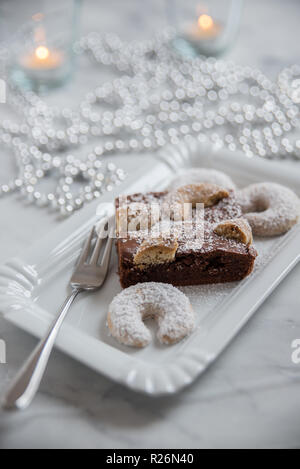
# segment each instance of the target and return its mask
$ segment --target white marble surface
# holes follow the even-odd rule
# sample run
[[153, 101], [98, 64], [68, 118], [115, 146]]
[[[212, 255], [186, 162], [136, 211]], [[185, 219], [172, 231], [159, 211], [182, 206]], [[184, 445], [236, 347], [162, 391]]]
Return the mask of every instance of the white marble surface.
[[[175, 396], [155, 399], [136, 394], [98, 375], [57, 351], [53, 355], [39, 394], [31, 408], [23, 413], [0, 413], [0, 448], [169, 448], [270, 447], [300, 447], [299, 413], [300, 409], [300, 365], [294, 365], [291, 360], [291, 342], [300, 336], [299, 303], [299, 265], [289, 275], [266, 302], [217, 362], [189, 388]], [[300, 61], [298, 18], [300, 13], [300, 3], [296, 0], [282, 1], [278, 0], [247, 0], [245, 8], [240, 37], [234, 48], [227, 57], [240, 63], [258, 66], [269, 76], [274, 77], [281, 67]], [[112, 0], [108, 3], [85, 0], [82, 21], [84, 31], [95, 29], [118, 30], [124, 38], [147, 36], [165, 22], [161, 0], [143, 2], [143, 8], [139, 0]], [[25, 208], [15, 196], [0, 201], [0, 262], [23, 250], [60, 223], [54, 216], [30, 206]], [[4, 388], [35, 344], [36, 340], [0, 319], [0, 337], [7, 342], [7, 365], [0, 365], [0, 393]], [[77, 78], [67, 89], [53, 97], [62, 96], [73, 100], [79, 82]], [[6, 171], [1, 167], [1, 181]], [[295, 170], [299, 171], [299, 165], [295, 164]]]

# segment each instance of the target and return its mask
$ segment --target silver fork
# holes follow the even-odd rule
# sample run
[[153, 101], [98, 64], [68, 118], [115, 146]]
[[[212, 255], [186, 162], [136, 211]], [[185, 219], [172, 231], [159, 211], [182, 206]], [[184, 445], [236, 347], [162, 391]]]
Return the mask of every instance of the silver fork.
[[6, 409], [24, 409], [28, 407], [32, 401], [38, 390], [51, 354], [57, 336], [70, 307], [78, 294], [84, 291], [92, 291], [100, 288], [104, 283], [109, 267], [112, 244], [113, 239], [112, 232], [108, 234], [104, 253], [100, 265], [98, 263], [102, 245], [105, 225], [103, 224], [101, 232], [99, 232], [97, 240], [92, 250], [92, 242], [95, 235], [95, 228], [94, 226], [86, 242], [77, 265], [70, 281], [72, 292], [63, 305], [58, 315], [49, 329], [45, 337], [39, 343], [20, 370], [6, 394], [2, 405]]

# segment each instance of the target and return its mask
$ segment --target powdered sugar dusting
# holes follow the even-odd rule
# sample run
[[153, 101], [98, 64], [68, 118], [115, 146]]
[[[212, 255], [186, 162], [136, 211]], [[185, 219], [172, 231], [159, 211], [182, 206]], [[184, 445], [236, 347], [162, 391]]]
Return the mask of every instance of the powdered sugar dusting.
[[[214, 228], [215, 224], [225, 219], [235, 219], [242, 216], [242, 212], [240, 207], [237, 203], [235, 193], [230, 190], [230, 196], [218, 202], [215, 206], [205, 208], [204, 215], [204, 221], [198, 220], [195, 214], [195, 209], [192, 210], [192, 220], [182, 221], [162, 220], [154, 225], [149, 230], [137, 230], [128, 233], [128, 237], [122, 241], [126, 243], [129, 240], [135, 240], [135, 247], [134, 256], [142, 242], [152, 237], [154, 233], [162, 233], [165, 240], [169, 235], [170, 239], [176, 238], [178, 242], [177, 254], [180, 255], [192, 252], [209, 252], [215, 250], [216, 246], [230, 249], [236, 252], [245, 252], [245, 246], [241, 243], [235, 240], [231, 240], [227, 239], [222, 241], [219, 236], [214, 233]], [[148, 202], [147, 194], [142, 197]], [[130, 243], [130, 249], [132, 249], [132, 243]]]
[[158, 323], [158, 329], [157, 336], [161, 343], [167, 344], [177, 342], [194, 330], [195, 320], [195, 316], [188, 298], [178, 289], [168, 284], [152, 282], [145, 282], [147, 283], [137, 284], [124, 290], [115, 297], [109, 307], [108, 320], [108, 325], [112, 335], [121, 343], [132, 346], [143, 347], [150, 343], [152, 335], [142, 320], [152, 316]]
[[254, 234], [261, 236], [271, 236], [283, 234], [291, 228], [298, 220], [300, 216], [300, 201], [296, 194], [288, 188], [279, 184], [273, 183], [265, 182], [250, 185], [246, 187], [238, 192], [238, 201], [242, 208], [244, 214], [250, 224]]
[[179, 287], [180, 291], [182, 291], [189, 299], [200, 320], [202, 320], [205, 316], [211, 312], [213, 308], [219, 304], [238, 286], [239, 282], [234, 282], [230, 283], [218, 284], [205, 285], [191, 286]]

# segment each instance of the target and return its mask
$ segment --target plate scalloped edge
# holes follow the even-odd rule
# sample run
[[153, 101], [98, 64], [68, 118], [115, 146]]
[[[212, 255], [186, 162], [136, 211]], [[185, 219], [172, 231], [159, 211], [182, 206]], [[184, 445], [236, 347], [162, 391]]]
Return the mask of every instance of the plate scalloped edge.
[[[279, 244], [279, 253], [266, 264], [260, 273], [263, 280], [259, 290], [255, 281], [255, 276], [245, 279], [241, 284], [237, 292], [212, 310], [209, 316], [213, 322], [213, 316], [217, 314], [222, 317], [222, 310], [227, 307], [231, 310], [215, 325], [208, 335], [205, 330], [192, 336], [191, 345], [181, 352], [172, 363], [164, 363], [159, 365], [151, 364], [146, 365], [143, 361], [125, 354], [107, 344], [95, 339], [88, 338], [88, 344], [89, 350], [84, 351], [85, 347], [78, 348], [78, 340], [84, 340], [83, 335], [73, 326], [69, 324], [64, 325], [63, 334], [58, 338], [57, 347], [82, 362], [118, 382], [131, 388], [154, 396], [177, 392], [190, 383], [205, 370], [228, 344], [257, 309], [263, 301], [300, 259], [299, 247], [300, 243], [300, 231], [299, 227], [291, 231]], [[11, 322], [40, 337], [48, 325], [52, 316], [31, 300], [31, 293], [38, 284], [38, 272], [27, 262], [13, 258], [0, 268], [0, 299], [1, 309]], [[190, 156], [190, 149], [181, 146], [181, 150], [169, 148], [165, 155], [174, 156], [178, 153], [175, 164], [171, 165], [173, 171], [183, 166], [184, 161], [188, 160]], [[110, 362], [91, 363], [90, 358], [91, 353], [99, 354], [102, 349], [110, 352]], [[35, 315], [35, 326], [28, 326], [26, 322], [26, 314]], [[73, 233], [69, 239], [76, 238], [79, 243], [82, 236], [82, 229], [78, 233]], [[285, 247], [289, 247], [287, 251], [282, 252]], [[86, 231], [91, 226], [87, 223]], [[269, 288], [264, 287], [266, 281]]]

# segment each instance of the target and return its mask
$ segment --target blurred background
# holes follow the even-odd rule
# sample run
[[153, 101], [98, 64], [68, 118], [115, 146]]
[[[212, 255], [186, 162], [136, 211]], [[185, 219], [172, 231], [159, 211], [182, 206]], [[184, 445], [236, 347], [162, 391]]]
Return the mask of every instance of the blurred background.
[[[184, 20], [184, 11], [189, 8], [196, 11], [196, 7], [203, 7], [203, 11], [214, 6], [214, 10], [224, 9], [223, 18], [232, 3], [234, 9], [241, 9], [241, 14], [238, 20], [239, 32], [232, 45], [226, 52], [225, 57], [242, 65], [247, 65], [260, 68], [274, 75], [284, 66], [299, 62], [298, 31], [298, 24], [300, 12], [300, 3], [296, 0], [244, 0], [235, 4], [227, 0], [222, 1], [214, 0], [189, 0], [185, 2], [178, 0], [146, 0], [142, 2], [138, 0], [112, 0], [108, 2], [96, 0], [79, 0], [79, 34], [84, 35], [92, 31], [103, 33], [112, 32], [118, 34], [122, 40], [127, 40], [152, 38], [154, 34], [162, 31], [167, 27], [178, 27]], [[1, 0], [0, 8], [9, 6], [11, 16], [25, 19], [30, 7], [30, 1], [33, 5], [35, 1]], [[1, 24], [0, 39], [3, 40], [9, 31], [7, 20], [1, 14], [5, 24]], [[35, 3], [39, 8], [53, 6], [52, 2], [43, 1]], [[67, 1], [62, 3], [68, 5], [76, 2]]]
[[[65, 124], [56, 119], [55, 125], [48, 121], [30, 120], [30, 127], [23, 136], [22, 129], [14, 126], [23, 120], [37, 115], [42, 104], [29, 103], [25, 108], [22, 99], [37, 100], [26, 95], [26, 90], [32, 88], [39, 93], [48, 105], [56, 107], [53, 112], [63, 112], [64, 105], [70, 109], [85, 108], [88, 99], [93, 99], [95, 88], [127, 73], [110, 66], [90, 60], [91, 52], [74, 56], [74, 43], [93, 31], [100, 33], [101, 38], [107, 33], [117, 33], [125, 47], [128, 42], [135, 41], [136, 49], [146, 40], [170, 30], [175, 31], [174, 49], [181, 55], [183, 61], [201, 54], [214, 55], [224, 61], [230, 86], [231, 62], [238, 66], [233, 69], [233, 77], [239, 83], [239, 66], [246, 66], [255, 79], [260, 79], [260, 71], [277, 86], [277, 75], [287, 67], [300, 63], [299, 32], [300, 2], [296, 0], [176, 0], [112, 0], [108, 2], [93, 0], [38, 1], [0, 0], [0, 59], [0, 72], [7, 82], [7, 103], [0, 106], [0, 119], [13, 119], [9, 123], [3, 121], [3, 144], [9, 136], [5, 135], [7, 128], [11, 127], [11, 134], [26, 138], [30, 135], [31, 143], [37, 143], [37, 156], [40, 149], [51, 153], [51, 158], [64, 142], [60, 134], [65, 133]], [[289, 165], [295, 152], [296, 158], [300, 159], [300, 141], [294, 135], [289, 139], [290, 133], [294, 132], [294, 114], [298, 115], [298, 109], [289, 98], [294, 85], [299, 92], [299, 69], [283, 76], [283, 88], [277, 89], [274, 94], [284, 92], [288, 117], [282, 116], [280, 105], [273, 111], [273, 117], [264, 108], [269, 98], [263, 84], [255, 81], [246, 86], [246, 94], [243, 88], [240, 96], [220, 84], [219, 99], [209, 95], [200, 95], [195, 101], [190, 125], [201, 123], [203, 136], [208, 134], [205, 120], [213, 107], [221, 106], [225, 94], [227, 107], [233, 106], [234, 114], [230, 111], [228, 117], [240, 119], [238, 99], [247, 104], [244, 124], [229, 122], [231, 127], [227, 129], [217, 124], [212, 130], [212, 143], [232, 149], [240, 148], [250, 157], [260, 151], [260, 157], [285, 159]], [[0, 190], [4, 195], [11, 190], [7, 182], [17, 172], [10, 151], [5, 151], [1, 169]], [[24, 208], [15, 204], [16, 196], [0, 198], [0, 207], [4, 213], [4, 225], [14, 227], [13, 213]], [[81, 134], [82, 145], [75, 149], [67, 140], [65, 146], [66, 151], [70, 148], [84, 159], [92, 151], [99, 134], [97, 129], [95, 135], [90, 138]], [[178, 141], [177, 137], [160, 138], [160, 127], [153, 146], [140, 147], [142, 151], [155, 151], [158, 145]], [[127, 166], [130, 161], [122, 152], [112, 150], [114, 163]], [[96, 108], [98, 121], [105, 125], [105, 104], [101, 99]], [[21, 96], [10, 86], [15, 80], [25, 94]], [[196, 86], [207, 78], [196, 71], [195, 78]], [[140, 132], [135, 130], [136, 122], [132, 122], [131, 135], [138, 140]], [[272, 118], [274, 127], [261, 136], [261, 130], [270, 123]], [[170, 48], [160, 62], [170, 63]], [[255, 128], [257, 136], [248, 143], [248, 137]], [[76, 131], [81, 133], [80, 124], [75, 122]], [[182, 47], [182, 39], [192, 47]], [[197, 66], [206, 67], [201, 58]], [[129, 154], [136, 152], [140, 149], [132, 147]], [[32, 201], [32, 192], [24, 195]], [[257, 97], [257, 83], [262, 97]], [[172, 126], [173, 122], [166, 122], [166, 128]], [[158, 102], [154, 114], [160, 111]], [[28, 205], [27, 213], [35, 209]], [[298, 93], [295, 98], [295, 104], [299, 103]], [[87, 125], [84, 117], [82, 122], [83, 128]], [[168, 82], [163, 84], [168, 93]], [[44, 145], [45, 134], [49, 144]], [[50, 193], [51, 202], [57, 202]], [[45, 215], [38, 211], [40, 219]], [[143, 86], [148, 86], [147, 77]], [[192, 135], [197, 136], [197, 127]], [[82, 206], [80, 199], [78, 207]]]
[[[224, 57], [241, 64], [257, 67], [268, 71], [274, 75], [284, 66], [300, 62], [299, 35], [300, 1], [296, 0], [245, 0], [243, 6], [239, 34], [233, 46]], [[81, 31], [84, 34], [92, 30], [102, 32], [116, 32], [121, 38], [129, 40], [140, 38], [151, 38], [155, 32], [159, 31], [166, 26], [172, 24], [172, 18], [167, 17], [168, 12], [172, 11], [172, 6], [177, 4], [174, 0], [146, 0], [142, 2], [138, 0], [112, 0], [108, 2], [96, 0], [82, 0]], [[180, 0], [177, 3], [186, 3]]]

